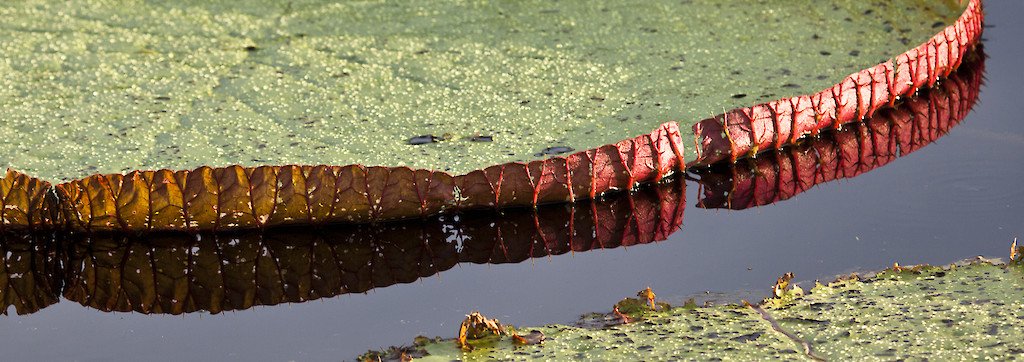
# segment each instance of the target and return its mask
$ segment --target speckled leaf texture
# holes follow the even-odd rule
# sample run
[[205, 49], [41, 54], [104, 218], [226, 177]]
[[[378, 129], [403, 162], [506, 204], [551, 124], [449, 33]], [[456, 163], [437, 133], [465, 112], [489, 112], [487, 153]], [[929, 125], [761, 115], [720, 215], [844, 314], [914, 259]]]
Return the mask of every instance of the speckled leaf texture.
[[[346, 222], [368, 222], [421, 217], [454, 210], [524, 206], [591, 198], [609, 191], [630, 189], [640, 183], [654, 182], [685, 167], [737, 159], [791, 143], [806, 135], [839, 128], [844, 124], [862, 120], [948, 75], [962, 63], [980, 39], [983, 18], [980, 0], [971, 0], [959, 18], [921, 45], [877, 65], [855, 73], [823, 91], [735, 109], [694, 124], [692, 135], [680, 133], [678, 122], [665, 122], [651, 133], [569, 155], [530, 161], [513, 161], [457, 175], [435, 170], [377, 166], [256, 166], [200, 167], [186, 171], [132, 171], [125, 174], [94, 175], [54, 186], [11, 170], [0, 182], [0, 199], [3, 203], [2, 227], [6, 229], [64, 228], [87, 232], [126, 231], [264, 229], [273, 226]], [[696, 159], [687, 159], [687, 145], [692, 143]]]
[[[1020, 322], [1024, 315], [1020, 295], [1024, 288], [1024, 269], [1019, 265], [994, 265], [987, 263], [963, 263], [947, 267], [894, 268], [868, 278], [851, 277], [815, 287], [806, 295], [766, 300], [763, 310], [776, 321], [780, 329], [809, 344], [815, 355], [827, 360], [1010, 360], [1024, 352], [1020, 344], [1024, 331]], [[814, 360], [807, 355], [801, 345], [777, 330], [756, 311], [739, 304], [702, 307], [661, 307], [656, 311], [642, 309], [629, 313], [635, 322], [593, 328], [556, 324], [518, 329], [519, 334], [538, 329], [548, 338], [543, 344], [529, 345], [514, 344], [508, 336], [500, 340], [494, 336], [470, 341], [476, 348], [471, 351], [462, 350], [452, 339], [420, 339], [405, 350], [418, 352], [423, 361], [554, 360]]]
[[692, 127], [697, 136], [696, 145], [699, 156], [691, 165], [705, 165], [727, 159], [734, 161], [741, 157], [754, 155], [760, 151], [775, 149], [810, 134], [815, 134], [824, 130], [839, 129], [845, 124], [864, 120], [883, 107], [891, 107], [898, 99], [911, 96], [923, 87], [932, 87], [940, 77], [946, 77], [961, 64], [980, 39], [983, 17], [980, 0], [972, 0], [957, 22], [945, 28], [928, 41], [892, 59], [853, 74], [834, 86], [812, 95], [804, 95], [731, 110], [715, 117], [704, 120]]

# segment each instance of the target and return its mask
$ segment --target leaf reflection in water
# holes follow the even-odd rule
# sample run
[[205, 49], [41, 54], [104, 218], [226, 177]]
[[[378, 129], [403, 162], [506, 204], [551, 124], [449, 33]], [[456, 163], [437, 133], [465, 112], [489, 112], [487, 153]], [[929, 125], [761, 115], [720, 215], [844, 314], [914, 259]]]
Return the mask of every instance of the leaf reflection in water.
[[315, 228], [281, 228], [262, 231], [219, 233], [156, 233], [139, 237], [117, 233], [98, 235], [3, 233], [4, 274], [0, 274], [0, 298], [5, 309], [13, 304], [18, 314], [30, 314], [57, 302], [60, 296], [101, 311], [178, 314], [202, 311], [213, 313], [246, 309], [259, 305], [301, 302], [407, 283], [448, 270], [460, 263], [518, 263], [528, 259], [596, 249], [624, 247], [663, 240], [681, 226], [685, 201], [685, 183], [678, 181], [652, 185], [613, 197], [591, 201], [496, 211], [481, 211], [414, 221]]
[[984, 53], [978, 50], [969, 62], [934, 87], [920, 92], [916, 97], [908, 99], [894, 108], [887, 108], [861, 122], [848, 124], [841, 130], [806, 139], [801, 143], [739, 161], [735, 164], [720, 164], [695, 171], [701, 191], [697, 206], [703, 208], [722, 208], [738, 210], [770, 204], [788, 199], [817, 185], [838, 179], [853, 177], [885, 165], [899, 157], [908, 154], [936, 141], [962, 120], [975, 104], [983, 78], [984, 66]]

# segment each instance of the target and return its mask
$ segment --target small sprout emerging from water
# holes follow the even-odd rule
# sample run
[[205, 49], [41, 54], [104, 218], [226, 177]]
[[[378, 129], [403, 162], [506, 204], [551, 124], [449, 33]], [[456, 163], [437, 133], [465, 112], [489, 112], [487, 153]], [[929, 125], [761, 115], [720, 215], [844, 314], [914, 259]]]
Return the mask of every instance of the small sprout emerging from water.
[[776, 298], [782, 299], [796, 297], [803, 295], [804, 293], [803, 289], [797, 285], [790, 283], [794, 277], [794, 273], [789, 272], [778, 278], [778, 279], [773, 288], [773, 293]]
[[786, 293], [786, 291], [789, 287], [791, 281], [794, 277], [794, 274], [792, 272], [788, 272], [782, 276], [778, 278], [776, 283], [773, 287], [773, 294], [778, 298], [782, 298]]
[[504, 326], [499, 323], [497, 319], [488, 319], [477, 312], [472, 312], [461, 324], [457, 341], [461, 348], [465, 350], [470, 350], [473, 348], [467, 341], [468, 338], [477, 339], [491, 333], [498, 336], [502, 336], [507, 334]]
[[461, 324], [459, 334], [457, 341], [461, 348], [465, 350], [472, 350], [473, 347], [467, 343], [467, 338], [478, 339], [490, 334], [493, 334], [500, 337], [509, 334], [505, 327], [495, 319], [488, 319], [477, 312], [472, 312]]
[[640, 290], [637, 294], [638, 297], [646, 298], [650, 306], [652, 311], [658, 310], [655, 302], [656, 295], [653, 292], [649, 286], [646, 289]]
[[614, 319], [609, 323], [604, 323], [604, 327], [622, 324], [632, 323], [643, 319], [643, 316], [647, 310], [670, 310], [671, 306], [666, 303], [659, 303], [654, 301], [655, 296], [649, 287], [638, 292], [638, 296], [643, 299], [631, 298], [626, 298], [616, 303], [611, 314], [607, 315], [609, 319]]
[[1009, 264], [1024, 264], [1024, 246], [1018, 247], [1016, 237], [1011, 245], [1010, 260]]
[[497, 319], [489, 319], [477, 312], [473, 312], [461, 323], [458, 337], [456, 341], [462, 349], [468, 351], [475, 348], [466, 341], [469, 339], [479, 339], [491, 334], [495, 335], [499, 337], [511, 335], [513, 339], [513, 343], [522, 344], [534, 344], [543, 343], [545, 336], [539, 331], [534, 330], [529, 334], [522, 336], [518, 335], [512, 331], [510, 326], [506, 326], [499, 323]]

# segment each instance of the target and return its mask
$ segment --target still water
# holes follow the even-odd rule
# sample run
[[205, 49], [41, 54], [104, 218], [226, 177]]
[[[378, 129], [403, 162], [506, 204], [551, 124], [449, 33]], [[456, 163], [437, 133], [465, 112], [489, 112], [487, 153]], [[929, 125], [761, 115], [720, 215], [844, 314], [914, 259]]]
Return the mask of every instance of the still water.
[[[174, 314], [102, 311], [123, 309], [122, 299], [91, 295], [86, 306], [64, 298], [32, 314], [0, 316], [0, 342], [4, 360], [152, 361], [205, 360], [350, 360], [369, 349], [410, 343], [416, 335], [453, 337], [464, 314], [476, 311], [514, 325], [570, 323], [581, 313], [608, 310], [617, 301], [649, 285], [661, 299], [671, 303], [702, 295], [725, 299], [764, 297], [777, 277], [792, 271], [798, 280], [830, 279], [835, 275], [901, 264], [943, 264], [978, 255], [1005, 258], [1014, 238], [1024, 239], [1024, 191], [1019, 184], [1024, 175], [1024, 118], [1017, 110], [1024, 77], [1018, 69], [1024, 48], [1017, 37], [1024, 29], [1016, 18], [1024, 14], [1024, 2], [988, 1], [985, 41], [987, 81], [972, 112], [945, 136], [920, 149], [860, 175], [818, 184], [782, 202], [740, 210], [704, 209], [695, 205], [713, 206], [716, 199], [706, 197], [713, 189], [689, 180], [685, 188], [671, 185], [572, 211], [563, 207], [537, 214], [517, 211], [497, 220], [485, 215], [460, 216], [458, 223], [474, 226], [458, 232], [443, 224], [427, 223], [346, 234], [340, 229], [316, 234], [297, 229], [269, 236], [243, 234], [217, 239], [207, 236], [195, 244], [204, 249], [174, 248], [175, 242], [146, 246], [124, 244], [122, 240], [91, 240], [93, 247], [72, 247], [61, 252], [69, 256], [62, 273], [76, 276], [79, 283], [62, 286], [86, 288], [111, 260], [134, 260], [147, 255], [135, 271], [156, 267], [161, 275], [176, 275], [160, 261], [190, 255], [226, 260], [224, 251], [240, 244], [260, 246], [249, 250], [253, 263], [239, 269], [268, 270], [259, 260], [274, 260], [278, 276], [318, 272], [309, 268], [326, 255], [342, 260], [374, 259], [373, 271], [344, 267], [346, 288], [356, 292], [317, 299], [316, 291], [333, 289], [315, 283], [263, 293], [237, 288], [207, 299], [223, 300], [224, 312]], [[571, 219], [576, 235], [563, 228], [546, 229], [549, 241], [526, 248], [496, 248], [492, 221], [505, 238], [529, 238], [543, 223], [568, 224]], [[625, 226], [611, 227], [609, 214], [636, 214], [629, 222], [638, 230], [623, 237]], [[349, 235], [349, 245], [366, 245], [368, 240], [391, 245], [377, 250], [339, 246], [338, 235]], [[421, 248], [424, 234], [449, 234], [434, 248]], [[116, 278], [123, 288], [140, 289], [135, 278]], [[135, 308], [175, 313], [156, 303]], [[245, 297], [270, 293], [281, 299], [251, 300]], [[264, 278], [264, 290], [275, 290], [272, 278]], [[197, 298], [191, 305], [198, 309], [211, 309]], [[300, 299], [313, 301], [259, 306]], [[118, 259], [110, 255], [135, 255]]]

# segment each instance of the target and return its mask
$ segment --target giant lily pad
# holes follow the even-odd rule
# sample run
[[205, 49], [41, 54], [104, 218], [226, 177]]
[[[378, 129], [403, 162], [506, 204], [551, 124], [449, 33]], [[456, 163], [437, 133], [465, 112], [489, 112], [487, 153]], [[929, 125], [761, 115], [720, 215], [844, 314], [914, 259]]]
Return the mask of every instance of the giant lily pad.
[[[240, 1], [220, 2], [19, 2], [2, 5], [3, 58], [0, 67], [2, 94], [0, 164], [49, 181], [65, 181], [100, 173], [126, 173], [132, 170], [191, 169], [202, 166], [307, 164], [405, 166], [462, 174], [496, 164], [549, 157], [541, 151], [558, 145], [584, 151], [646, 133], [667, 121], [681, 122], [681, 128], [723, 110], [819, 91], [840, 82], [847, 75], [892, 58], [953, 23], [963, 8], [956, 0], [932, 3], [851, 1], [755, 3], [745, 1], [629, 2], [492, 2], [418, 1], [405, 3], [309, 1], [282, 2]], [[447, 140], [418, 146], [408, 144], [409, 138], [431, 134]], [[492, 136], [493, 142], [470, 142], [476, 133]]]
[[[239, 1], [223, 3], [125, 4], [19, 2], [0, 8], [4, 17], [3, 103], [0, 154], [10, 167], [53, 182], [106, 173], [58, 185], [59, 203], [42, 204], [49, 184], [18, 181], [25, 175], [11, 172], [2, 180], [5, 208], [18, 210], [15, 221], [1, 214], [5, 224], [36, 225], [66, 221], [77, 230], [241, 228], [325, 220], [369, 221], [417, 216], [454, 208], [516, 206], [577, 199], [655, 179], [683, 166], [751, 154], [870, 114], [955, 69], [980, 34], [980, 3], [948, 1], [938, 4], [838, 1], [752, 5], [745, 2], [627, 3], [469, 3], [429, 1], [400, 4], [292, 2], [285, 5]], [[269, 164], [338, 165], [334, 167], [252, 167]], [[711, 120], [696, 121], [726, 108], [732, 110]], [[562, 158], [552, 154], [588, 149]], [[679, 134], [693, 124], [696, 135]]]

